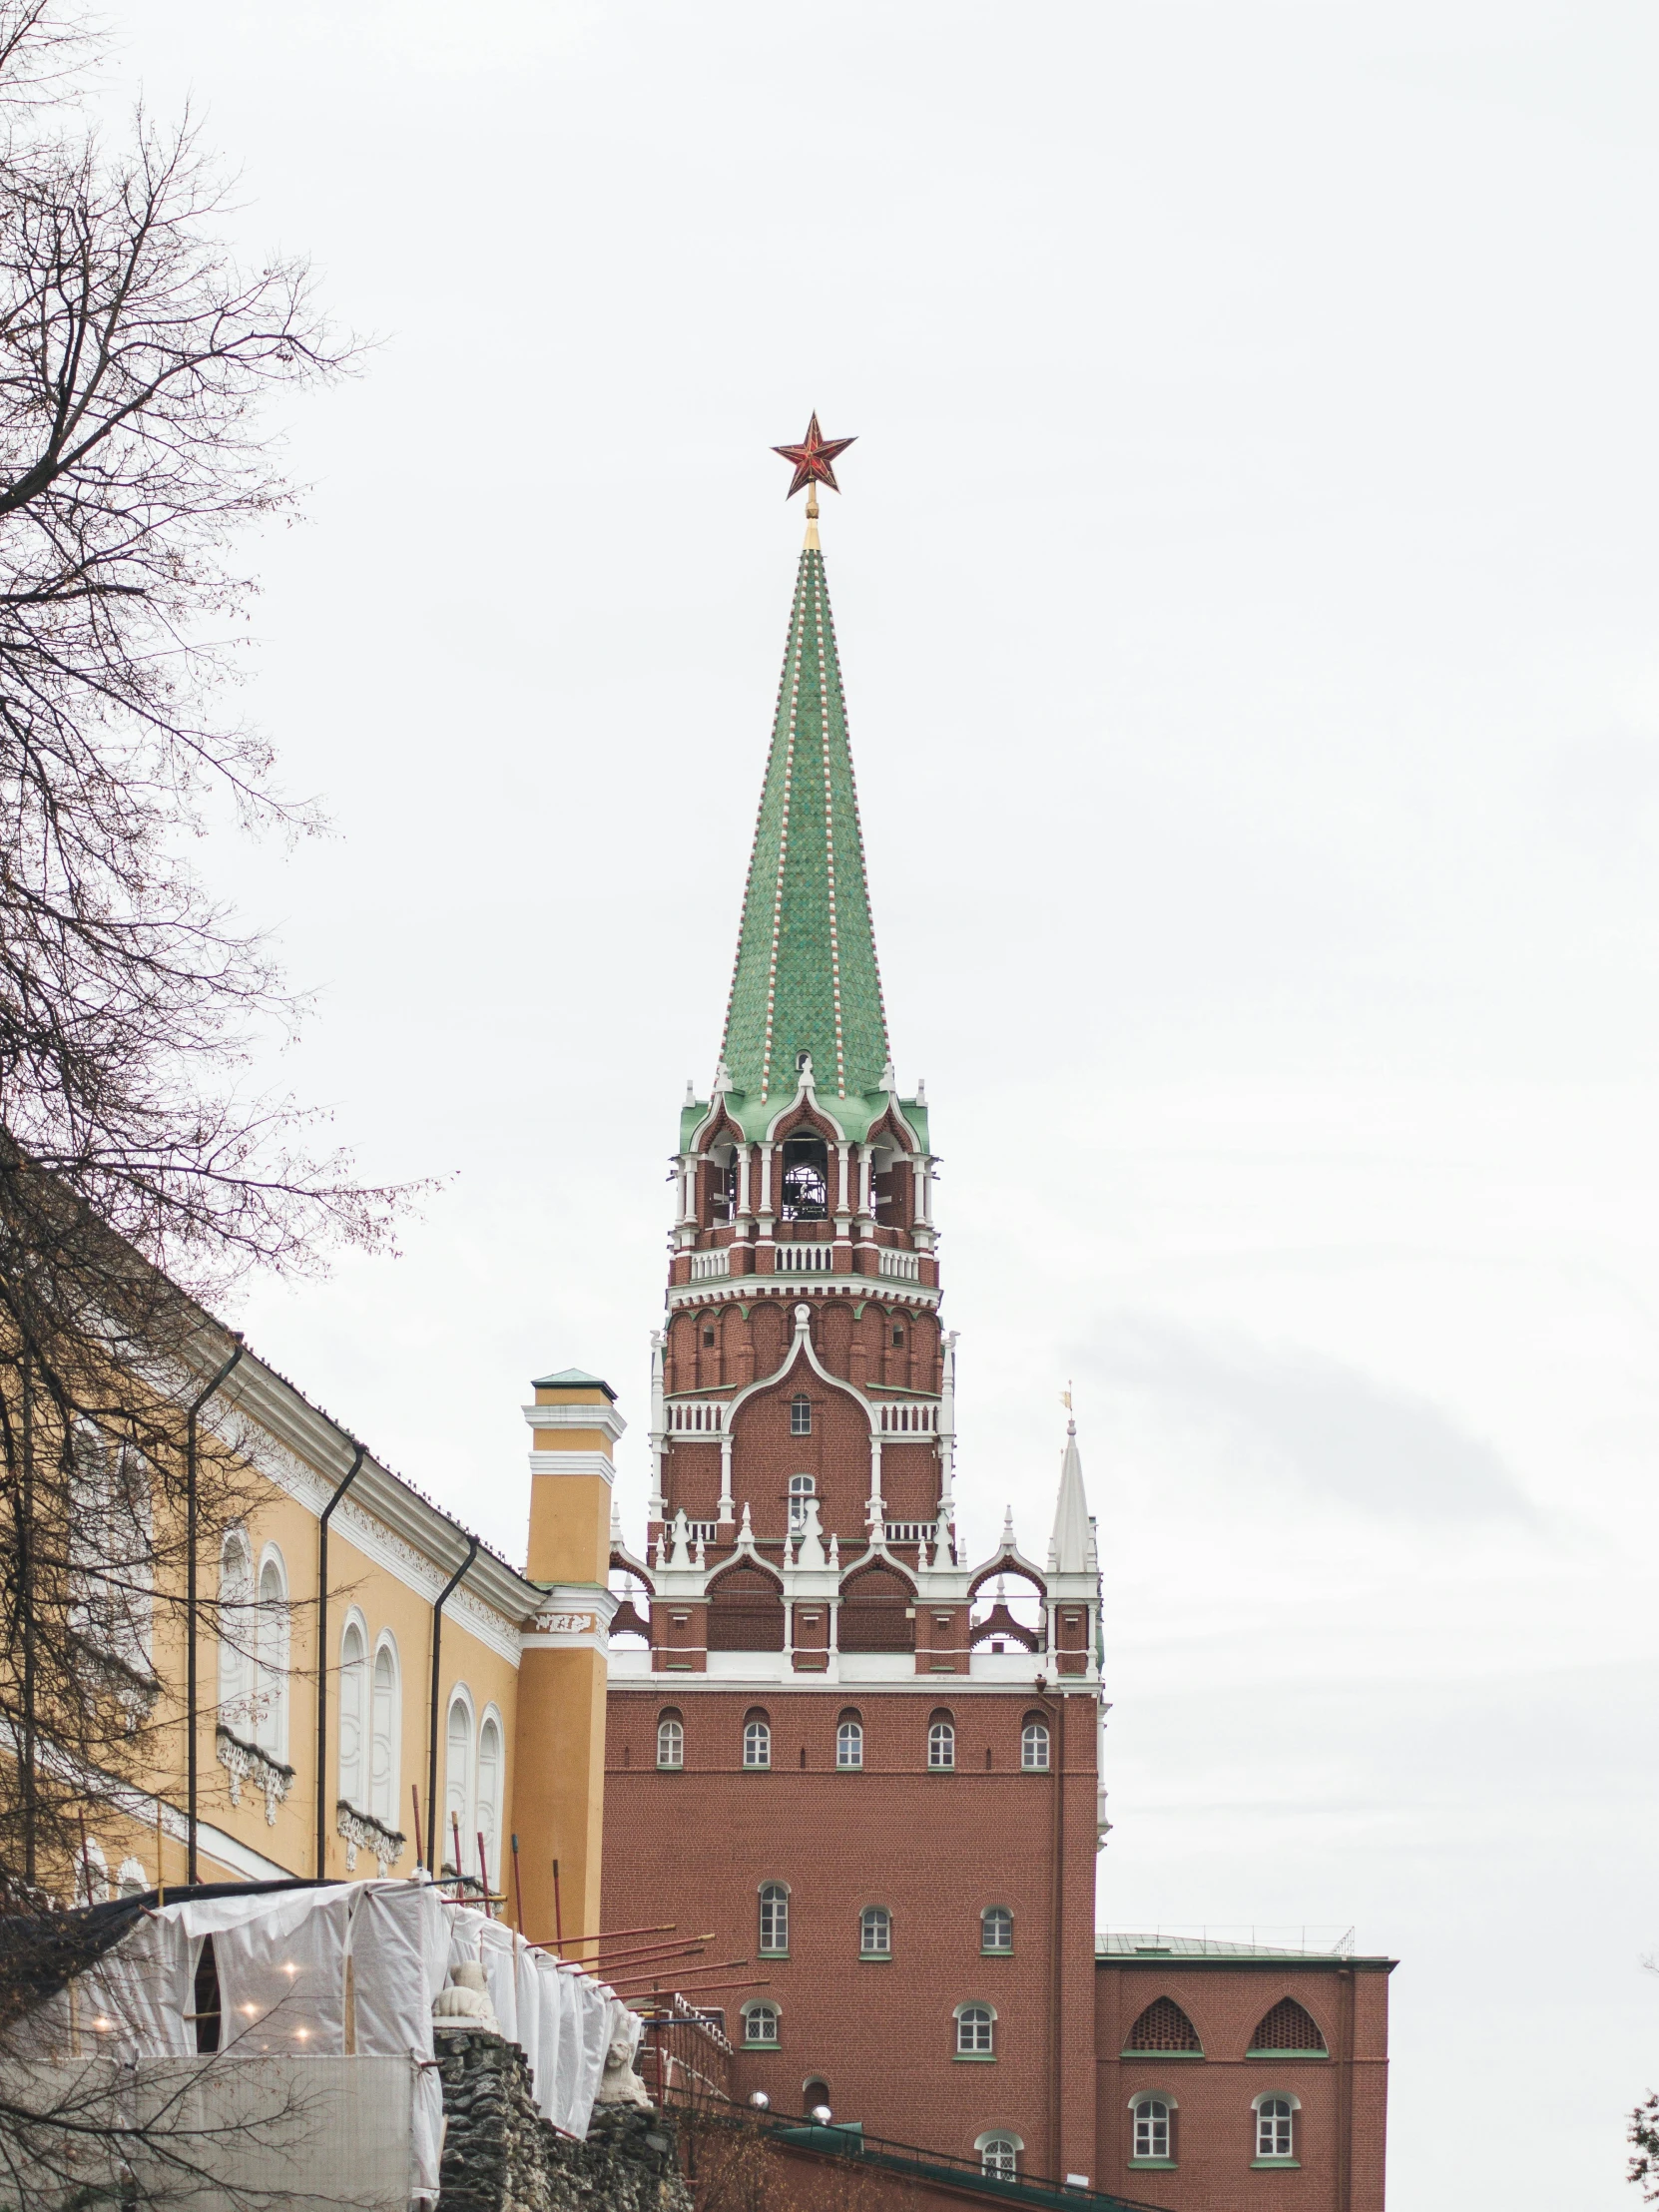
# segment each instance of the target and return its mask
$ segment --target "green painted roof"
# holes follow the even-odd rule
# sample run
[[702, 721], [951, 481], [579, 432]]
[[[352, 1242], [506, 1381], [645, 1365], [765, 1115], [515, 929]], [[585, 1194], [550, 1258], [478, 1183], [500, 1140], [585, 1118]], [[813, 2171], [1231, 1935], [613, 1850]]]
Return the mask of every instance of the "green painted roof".
[[812, 545], [801, 554], [784, 667], [745, 896], [723, 1051], [735, 1091], [774, 1111], [796, 1092], [798, 1053], [811, 1051], [817, 1092], [832, 1112], [841, 1100], [880, 1100], [888, 1050], [842, 691], [823, 555]]
[[531, 1387], [595, 1387], [605, 1392], [607, 1396], [614, 1401], [616, 1393], [604, 1380], [575, 1368], [570, 1369], [532, 1380]]

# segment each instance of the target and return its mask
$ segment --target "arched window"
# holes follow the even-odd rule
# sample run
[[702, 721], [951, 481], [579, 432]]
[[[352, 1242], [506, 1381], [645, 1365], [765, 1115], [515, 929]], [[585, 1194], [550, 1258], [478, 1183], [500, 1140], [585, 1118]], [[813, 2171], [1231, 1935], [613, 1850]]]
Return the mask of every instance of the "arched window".
[[1182, 2008], [1169, 1996], [1160, 1996], [1144, 2009], [1132, 2027], [1126, 2048], [1130, 2052], [1186, 2052], [1202, 2054], [1202, 2046], [1194, 2026]]
[[765, 1955], [787, 1955], [789, 1950], [789, 1891], [786, 1885], [779, 1883], [766, 1883], [759, 1891], [759, 1949]]
[[476, 1828], [483, 1838], [485, 1867], [492, 1892], [500, 1886], [500, 1837], [504, 1799], [504, 1751], [501, 1721], [492, 1707], [486, 1713], [479, 1732]]
[[864, 1732], [861, 1721], [855, 1714], [848, 1713], [842, 1715], [837, 1724], [836, 1739], [836, 1766], [838, 1770], [857, 1770], [863, 1767]]
[[245, 1532], [234, 1528], [223, 1538], [218, 1595], [219, 1631], [219, 1723], [242, 1740], [251, 1740], [254, 1733], [255, 1665], [254, 1578], [252, 1552]]
[[860, 1957], [887, 1957], [891, 1955], [891, 1915], [887, 1908], [880, 1906], [865, 1907], [860, 1916]]
[[756, 1713], [749, 1716], [745, 1721], [743, 1739], [743, 1764], [746, 1769], [766, 1769], [771, 1767], [772, 1734], [769, 1721], [764, 1715]]
[[1274, 2055], [1293, 2052], [1327, 2054], [1327, 2045], [1323, 2033], [1314, 2019], [1296, 1999], [1287, 1996], [1274, 2005], [1260, 2022], [1251, 2040], [1249, 2055]]
[[1022, 1727], [1021, 1740], [1021, 1766], [1024, 1771], [1047, 1771], [1050, 1763], [1050, 1735], [1046, 1721], [1039, 1718], [1028, 1718]]
[[684, 1725], [677, 1713], [665, 1713], [659, 1720], [657, 1739], [657, 1764], [660, 1769], [681, 1770], [684, 1764]]
[[286, 1579], [281, 1554], [276, 1545], [268, 1545], [260, 1569], [255, 1629], [258, 1704], [255, 1735], [257, 1746], [277, 1763], [286, 1764], [287, 1734], [288, 1609]]
[[789, 1524], [792, 1532], [799, 1533], [805, 1529], [809, 1518], [807, 1501], [816, 1494], [816, 1478], [811, 1472], [798, 1472], [789, 1478]]
[[931, 1719], [928, 1732], [928, 1767], [930, 1771], [953, 1771], [955, 1764], [955, 1731], [953, 1722], [948, 1715], [940, 1714]]
[[[466, 1840], [470, 1825], [472, 1784], [472, 1717], [469, 1701], [459, 1689], [452, 1696], [447, 1719], [444, 1818], [444, 1832], [436, 1856], [440, 1869], [447, 1868], [452, 1877], [466, 1871]], [[456, 1859], [456, 1836], [458, 1830], [460, 1858]]]
[[1008, 1954], [1013, 1949], [1013, 1918], [1010, 1910], [1000, 1906], [986, 1907], [981, 1914], [981, 1952], [991, 1954]]
[[141, 1896], [150, 1888], [148, 1876], [143, 1862], [135, 1856], [124, 1859], [118, 1870], [116, 1882], [116, 1895], [123, 1899]]
[[830, 2095], [829, 2084], [821, 2077], [810, 2077], [803, 2085], [803, 2107], [809, 2113], [816, 2116], [822, 2111], [826, 2119], [830, 2117]]
[[1300, 2100], [1290, 2094], [1268, 2093], [1254, 2099], [1256, 2118], [1256, 2157], [1258, 2161], [1289, 2162], [1296, 2157], [1295, 2116]]
[[742, 2011], [744, 2044], [749, 2047], [776, 2047], [780, 2040], [780, 2010], [774, 2002], [755, 2001], [744, 2004]]
[[[791, 1435], [800, 1437], [811, 1434], [813, 1429], [812, 1399], [805, 1393], [797, 1393], [791, 1400]], [[808, 1478], [807, 1488], [812, 1488], [811, 1478]]]
[[955, 2010], [955, 2053], [957, 2057], [989, 2058], [994, 2055], [994, 2009], [987, 2004], [972, 2002], [959, 2005]]
[[77, 1852], [75, 1866], [75, 1903], [80, 1906], [104, 1903], [111, 1897], [111, 1887], [105, 1854], [98, 1840], [87, 1836], [81, 1849]]
[[1173, 2162], [1172, 2099], [1160, 2093], [1141, 2093], [1131, 2100], [1133, 2119], [1132, 2158], [1136, 2161]]
[[998, 2179], [1013, 2179], [1017, 2175], [1019, 2154], [1023, 2147], [1022, 2139], [1004, 2130], [984, 2134], [976, 2138], [975, 2148], [980, 2152], [983, 2174]]
[[372, 1678], [369, 1783], [369, 1809], [375, 1817], [395, 1833], [398, 1819], [400, 1768], [400, 1678], [395, 1645], [389, 1634], [382, 1634], [375, 1652]]
[[355, 1617], [347, 1620], [341, 1641], [338, 1706], [339, 1710], [338, 1798], [359, 1811], [365, 1808], [364, 1785], [364, 1711], [366, 1680], [366, 1651], [363, 1629]]
[[785, 1221], [825, 1220], [828, 1209], [828, 1149], [825, 1139], [812, 1136], [786, 1138], [783, 1149], [780, 1214]]

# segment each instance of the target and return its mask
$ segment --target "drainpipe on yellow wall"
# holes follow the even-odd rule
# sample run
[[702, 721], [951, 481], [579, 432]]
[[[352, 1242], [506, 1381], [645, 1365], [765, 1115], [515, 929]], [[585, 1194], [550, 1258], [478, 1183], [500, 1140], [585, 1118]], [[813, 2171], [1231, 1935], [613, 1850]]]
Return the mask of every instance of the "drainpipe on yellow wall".
[[329, 1522], [334, 1510], [358, 1474], [365, 1455], [365, 1447], [356, 1442], [351, 1465], [334, 1490], [319, 1516], [318, 1553], [316, 1758], [315, 1811], [315, 1876], [319, 1881], [325, 1878], [326, 1830], [325, 1820], [328, 1652], [327, 1635]]
[[426, 1841], [430, 1872], [435, 1877], [443, 1866], [435, 1810], [438, 1751], [441, 1635], [443, 1607], [475, 1559], [480, 1543], [476, 1535], [469, 1535], [467, 1554], [438, 1595], [433, 1605]]

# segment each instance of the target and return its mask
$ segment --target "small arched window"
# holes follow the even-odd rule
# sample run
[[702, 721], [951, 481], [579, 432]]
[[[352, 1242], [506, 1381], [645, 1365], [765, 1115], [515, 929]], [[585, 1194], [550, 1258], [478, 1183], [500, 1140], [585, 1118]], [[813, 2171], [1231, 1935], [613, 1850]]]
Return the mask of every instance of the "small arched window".
[[988, 2058], [994, 2055], [994, 2008], [984, 2003], [965, 2003], [955, 2009], [955, 2052], [958, 2057]]
[[1013, 1918], [1010, 1910], [1003, 1906], [986, 1907], [981, 1913], [981, 1952], [991, 1954], [1008, 1954], [1013, 1949]]
[[1270, 2009], [1258, 2025], [1250, 2044], [1250, 2055], [1275, 2055], [1289, 2052], [1327, 2054], [1327, 2044], [1321, 2029], [1301, 2003], [1288, 1995]]
[[983, 2173], [993, 2178], [1011, 2180], [1017, 2176], [1019, 2153], [1022, 2147], [1021, 2138], [1006, 2132], [996, 2132], [983, 2135], [977, 2139], [976, 2148], [980, 2151]]
[[1285, 2094], [1267, 2094], [1256, 2099], [1256, 2156], [1258, 2160], [1289, 2161], [1295, 2158], [1295, 2116], [1298, 2100]]
[[446, 1752], [444, 1832], [434, 1848], [434, 1859], [453, 1877], [465, 1872], [465, 1849], [470, 1820], [472, 1785], [472, 1715], [466, 1696], [457, 1692], [450, 1703], [446, 1732]]
[[766, 1883], [759, 1891], [759, 1948], [764, 1955], [787, 1955], [789, 1950], [789, 1891], [786, 1885], [779, 1883]]
[[486, 1713], [479, 1732], [476, 1828], [483, 1838], [485, 1875], [492, 1891], [499, 1886], [500, 1866], [499, 1846], [504, 1798], [504, 1748], [500, 1719], [493, 1709]]
[[347, 1622], [341, 1641], [339, 1691], [338, 1797], [357, 1811], [364, 1809], [364, 1710], [366, 1679], [366, 1650], [363, 1630], [355, 1618]]
[[792, 1533], [800, 1533], [807, 1527], [809, 1518], [808, 1502], [816, 1493], [816, 1477], [808, 1471], [791, 1475], [789, 1482], [789, 1525]]
[[371, 1688], [369, 1809], [389, 1830], [396, 1831], [399, 1796], [400, 1762], [400, 1679], [395, 1646], [389, 1634], [383, 1634], [375, 1652]]
[[131, 1856], [123, 1860], [117, 1872], [116, 1891], [117, 1896], [124, 1899], [142, 1896], [149, 1888], [149, 1879], [143, 1861]]
[[854, 1714], [843, 1714], [838, 1722], [836, 1734], [836, 1766], [838, 1770], [857, 1770], [863, 1767], [864, 1735], [861, 1720]]
[[770, 1724], [766, 1717], [757, 1714], [749, 1717], [745, 1722], [743, 1738], [743, 1764], [746, 1769], [766, 1769], [771, 1767], [772, 1736]]
[[860, 1956], [884, 1958], [891, 1955], [891, 1915], [887, 1908], [880, 1906], [865, 1907], [860, 1916], [860, 1929], [859, 1943]]
[[1021, 1735], [1021, 1766], [1024, 1771], [1047, 1771], [1050, 1763], [1050, 1735], [1046, 1721], [1033, 1717], [1025, 1720]]
[[1126, 2048], [1130, 2052], [1185, 2052], [1201, 2054], [1202, 2046], [1193, 2024], [1180, 2005], [1167, 1996], [1160, 1996], [1144, 2009], [1132, 2027]]
[[744, 2044], [748, 2047], [777, 2047], [780, 2041], [780, 2013], [777, 2004], [764, 2001], [747, 2003], [743, 2008]]
[[660, 1770], [681, 1770], [684, 1765], [684, 1724], [677, 1714], [667, 1713], [660, 1718], [657, 1735], [657, 1764]]
[[937, 1715], [930, 1721], [928, 1733], [928, 1767], [930, 1771], [949, 1771], [955, 1768], [955, 1730], [952, 1720], [946, 1715]]
[[1133, 2122], [1133, 2158], [1137, 2161], [1172, 2162], [1171, 2100], [1164, 2096], [1150, 2093], [1137, 2096], [1132, 2102]]
[[791, 1400], [791, 1435], [799, 1437], [811, 1434], [813, 1430], [812, 1401], [806, 1393], [797, 1393]]
[[279, 1550], [273, 1544], [267, 1550], [260, 1569], [255, 1634], [258, 1709], [256, 1716], [255, 1741], [277, 1764], [285, 1764], [287, 1744], [288, 1607], [285, 1571]]

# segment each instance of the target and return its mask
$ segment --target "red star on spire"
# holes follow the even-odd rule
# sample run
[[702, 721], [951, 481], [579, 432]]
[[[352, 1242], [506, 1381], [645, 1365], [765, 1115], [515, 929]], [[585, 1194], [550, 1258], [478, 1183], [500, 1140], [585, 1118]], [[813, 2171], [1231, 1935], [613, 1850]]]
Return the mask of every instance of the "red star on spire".
[[855, 439], [849, 438], [827, 440], [823, 437], [815, 410], [803, 443], [796, 445], [781, 445], [772, 449], [794, 464], [795, 472], [787, 497], [792, 497], [809, 483], [820, 482], [839, 492], [831, 464]]

